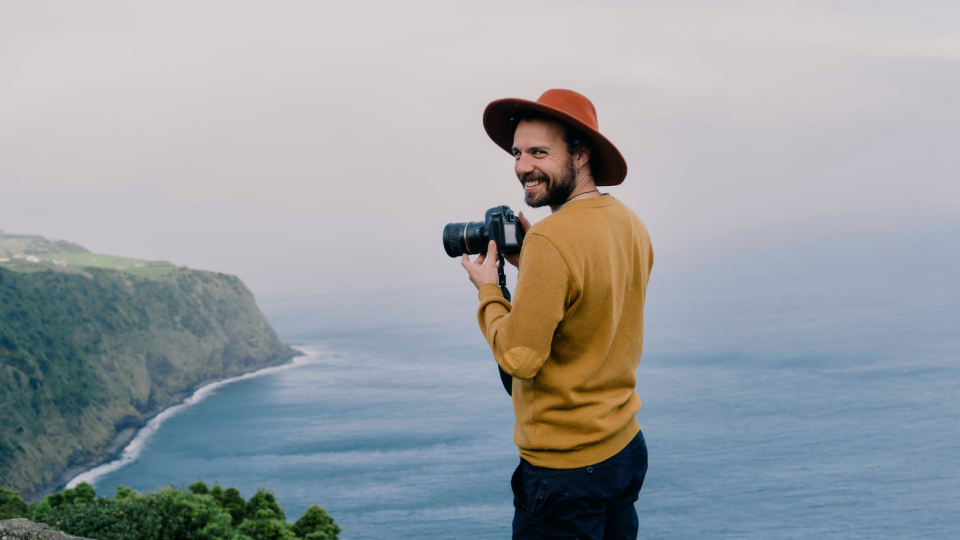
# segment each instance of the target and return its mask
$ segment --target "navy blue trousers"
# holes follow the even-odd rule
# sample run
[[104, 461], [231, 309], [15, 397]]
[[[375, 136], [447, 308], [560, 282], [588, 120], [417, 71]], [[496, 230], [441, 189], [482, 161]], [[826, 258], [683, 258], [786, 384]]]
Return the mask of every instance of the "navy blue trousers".
[[638, 532], [638, 519], [634, 504], [637, 500], [647, 469], [647, 448], [641, 431], [626, 447], [613, 457], [592, 466], [573, 469], [553, 469], [534, 466], [522, 459], [511, 480], [514, 498], [513, 540], [579, 539], [584, 540], [636, 540]]

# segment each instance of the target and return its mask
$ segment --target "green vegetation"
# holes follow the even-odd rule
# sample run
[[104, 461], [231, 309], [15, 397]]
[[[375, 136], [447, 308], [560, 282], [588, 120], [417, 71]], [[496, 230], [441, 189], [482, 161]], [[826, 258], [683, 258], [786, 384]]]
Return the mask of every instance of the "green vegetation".
[[[0, 264], [0, 483], [32, 497], [45, 487], [66, 481], [65, 473], [88, 464], [121, 437], [129, 437], [149, 417], [177, 401], [201, 383], [285, 362], [298, 353], [281, 343], [257, 307], [252, 295], [239, 279], [229, 275], [171, 267], [156, 277], [143, 277], [109, 268], [48, 268], [30, 272], [11, 271]], [[93, 255], [78, 246], [35, 241], [33, 248], [66, 249], [81, 262]], [[101, 265], [117, 264], [120, 259], [100, 259]], [[146, 266], [135, 270], [153, 270]]]
[[107, 268], [119, 270], [135, 275], [146, 277], [158, 277], [166, 274], [175, 269], [174, 264], [164, 261], [148, 261], [123, 257], [90, 253], [50, 253], [36, 256], [42, 261], [52, 261], [57, 260], [65, 262], [68, 267], [79, 268]]
[[9, 491], [0, 487], [0, 520], [10, 519], [20, 517], [30, 517], [30, 508], [21, 498], [18, 492]]
[[[106, 268], [118, 270], [141, 277], [160, 277], [174, 270], [176, 266], [166, 261], [150, 261], [125, 257], [92, 253], [79, 245], [64, 241], [52, 241], [38, 235], [11, 235], [0, 231], [0, 256], [11, 259], [0, 265], [9, 270], [29, 273], [49, 270], [68, 273], [75, 273], [86, 268]], [[37, 261], [28, 260], [26, 256], [35, 256]]]
[[0, 229], [0, 256], [13, 256], [19, 254], [38, 256], [51, 253], [89, 253], [89, 251], [81, 246], [70, 242], [59, 240], [50, 240], [38, 235], [20, 235], [8, 234]]
[[0, 519], [19, 517], [46, 524], [69, 534], [101, 540], [336, 540], [342, 529], [322, 507], [313, 504], [293, 525], [286, 521], [286, 516], [272, 492], [261, 488], [246, 502], [235, 488], [223, 488], [216, 483], [211, 489], [201, 480], [189, 486], [189, 491], [171, 486], [143, 494], [120, 485], [114, 498], [97, 497], [94, 488], [83, 482], [75, 488], [47, 496], [33, 505], [27, 505], [16, 493], [0, 488]]

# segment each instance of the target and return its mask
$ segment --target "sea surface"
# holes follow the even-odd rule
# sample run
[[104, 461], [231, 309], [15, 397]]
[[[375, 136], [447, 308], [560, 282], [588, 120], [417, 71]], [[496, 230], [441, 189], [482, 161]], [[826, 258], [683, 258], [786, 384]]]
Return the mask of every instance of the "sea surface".
[[[960, 538], [960, 226], [942, 226], [906, 232], [836, 239], [735, 254], [662, 278], [654, 272], [648, 294], [645, 354], [638, 372], [638, 391], [644, 403], [639, 418], [650, 452], [649, 472], [637, 505], [643, 539], [754, 538], [887, 539]], [[508, 480], [519, 459], [511, 437], [513, 414], [475, 320], [476, 294], [463, 279], [462, 287], [428, 291], [385, 290], [365, 293], [323, 295], [262, 305], [283, 339], [308, 353], [295, 365], [214, 387], [169, 416], [142, 440], [130, 462], [92, 476], [99, 495], [111, 495], [120, 484], [142, 490], [203, 480], [237, 487], [246, 497], [262, 486], [273, 490], [291, 522], [313, 503], [324, 506], [344, 529], [343, 539], [508, 539], [513, 506]]]

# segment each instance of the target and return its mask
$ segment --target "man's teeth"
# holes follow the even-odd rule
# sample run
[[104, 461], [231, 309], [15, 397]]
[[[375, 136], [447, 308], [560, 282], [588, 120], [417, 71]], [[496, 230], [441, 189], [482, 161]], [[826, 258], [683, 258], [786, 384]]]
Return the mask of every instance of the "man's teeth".
[[529, 181], [525, 182], [525, 186], [528, 187], [533, 187], [541, 183], [543, 181], [537, 180], [531, 180], [533, 181]]

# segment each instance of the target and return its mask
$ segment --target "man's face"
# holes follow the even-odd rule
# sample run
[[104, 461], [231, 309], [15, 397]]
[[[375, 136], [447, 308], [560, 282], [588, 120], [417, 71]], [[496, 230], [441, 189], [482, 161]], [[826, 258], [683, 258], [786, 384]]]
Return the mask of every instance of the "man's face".
[[514, 133], [513, 153], [516, 160], [515, 167], [516, 173], [525, 191], [525, 203], [532, 207], [555, 206], [563, 204], [574, 191], [576, 175], [573, 157], [568, 151], [564, 136], [564, 126], [558, 122], [537, 119], [521, 120]]

